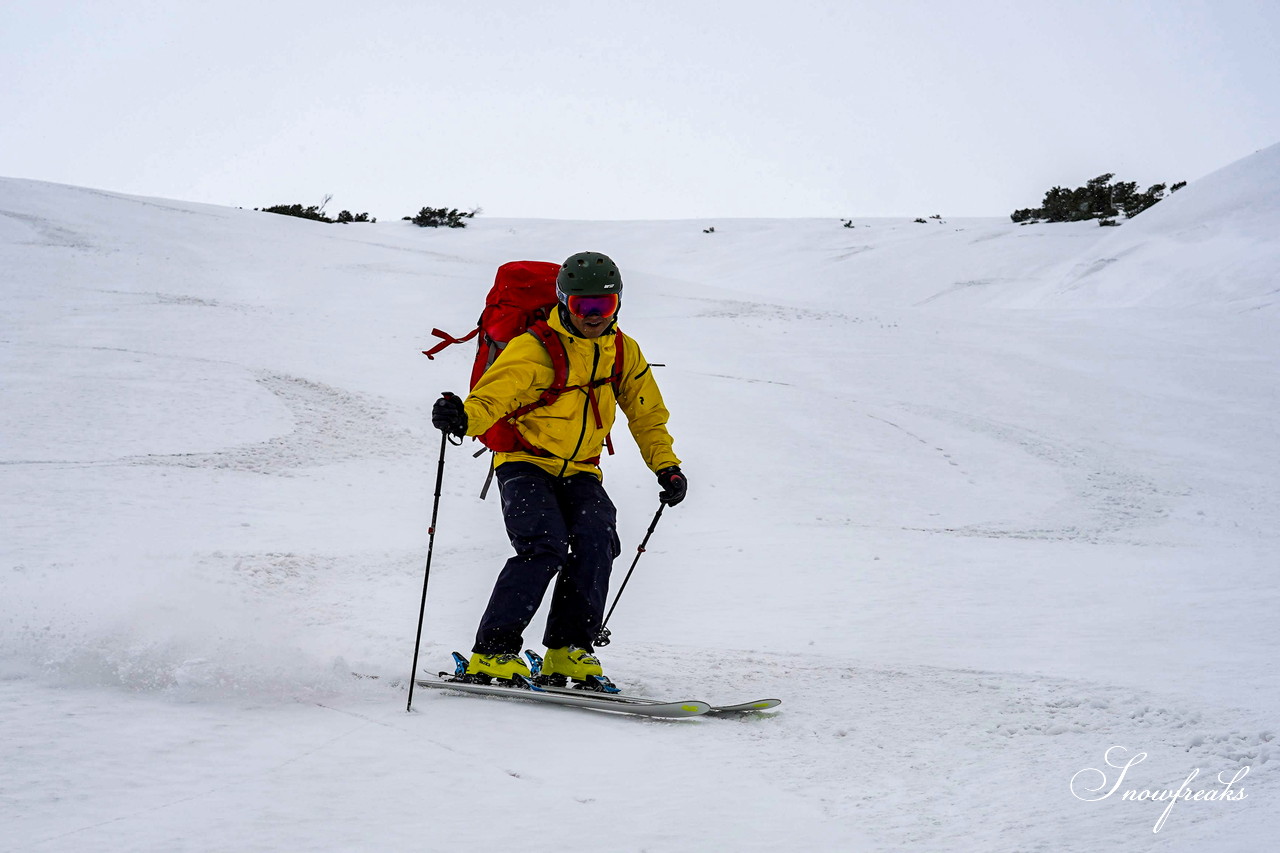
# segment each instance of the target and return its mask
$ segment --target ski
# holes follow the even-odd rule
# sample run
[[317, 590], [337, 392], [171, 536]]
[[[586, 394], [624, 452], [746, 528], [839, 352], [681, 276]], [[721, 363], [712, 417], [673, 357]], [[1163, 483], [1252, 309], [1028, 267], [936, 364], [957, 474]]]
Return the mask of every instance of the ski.
[[[660, 700], [634, 696], [623, 693], [606, 693], [587, 688], [558, 687], [553, 685], [537, 684], [540, 690], [560, 695], [579, 696], [583, 695], [592, 696], [607, 702], [617, 702], [633, 704], [650, 704], [659, 705], [664, 703]], [[709, 705], [708, 715], [725, 715], [754, 712], [772, 709], [782, 704], [780, 699], [763, 699], [728, 705]]]
[[[656, 718], [685, 718], [699, 716], [728, 716], [753, 713], [773, 709], [783, 702], [779, 699], [762, 699], [734, 704], [714, 705], [699, 700], [669, 701], [625, 694], [605, 677], [596, 677], [591, 684], [573, 687], [549, 683], [541, 675], [542, 658], [532, 651], [525, 651], [531, 663], [532, 679], [516, 676], [516, 683], [497, 683], [481, 681], [466, 675], [467, 658], [454, 651], [455, 673], [440, 672], [436, 678], [426, 677], [415, 679], [416, 686], [494, 697], [514, 699]], [[355, 677], [376, 679], [380, 676], [352, 672]], [[399, 680], [392, 680], [392, 685], [400, 686]]]
[[482, 684], [451, 680], [446, 676], [439, 678], [420, 678], [414, 680], [419, 687], [456, 691], [477, 695], [506, 698], [648, 717], [663, 718], [686, 718], [704, 715], [712, 710], [709, 704], [699, 701], [664, 702], [653, 700], [629, 699], [615, 695], [590, 693], [586, 691], [571, 691], [549, 690], [527, 682], [525, 686], [512, 686], [493, 684]]
[[[564, 695], [595, 695], [601, 698], [629, 702], [635, 704], [661, 704], [661, 700], [626, 695], [607, 678], [603, 676], [592, 676], [592, 681], [582, 687], [569, 687], [564, 684], [548, 684], [542, 678], [543, 658], [534, 651], [527, 649], [525, 654], [529, 662], [534, 684], [544, 691], [554, 692]], [[781, 699], [761, 699], [755, 701], [724, 705], [712, 705], [707, 713], [724, 715], [755, 712], [775, 708], [781, 704]], [[454, 651], [456, 670], [455, 676], [461, 677], [466, 671], [466, 658]]]

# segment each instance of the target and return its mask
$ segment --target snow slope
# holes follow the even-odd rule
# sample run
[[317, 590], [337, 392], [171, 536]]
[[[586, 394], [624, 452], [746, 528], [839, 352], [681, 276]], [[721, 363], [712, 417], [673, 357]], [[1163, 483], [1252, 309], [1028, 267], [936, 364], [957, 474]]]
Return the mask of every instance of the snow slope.
[[1280, 147], [1277, 143], [1187, 186], [1091, 247], [1060, 281], [1040, 295], [1039, 304], [1094, 307], [1134, 305], [1275, 313], [1280, 307], [1280, 286], [1275, 277], [1280, 265], [1280, 195]]
[[[16, 850], [687, 850], [1258, 850], [1276, 835], [1280, 635], [1275, 520], [1280, 512], [1280, 361], [1271, 309], [1264, 293], [1280, 268], [1274, 248], [1275, 148], [1194, 184], [1119, 229], [964, 221], [565, 222], [477, 220], [465, 231], [421, 230], [402, 222], [345, 226], [16, 180], [0, 180], [0, 502], [1, 847]], [[664, 517], [615, 616], [605, 662], [614, 678], [640, 694], [725, 701], [776, 694], [786, 704], [760, 719], [658, 722], [422, 692], [408, 715], [400, 687], [412, 652], [439, 438], [429, 428], [430, 401], [467, 381], [468, 348], [425, 360], [431, 326], [465, 332], [500, 261], [560, 258], [588, 247], [614, 255], [628, 280], [623, 323], [657, 363], [691, 497]], [[466, 646], [506, 549], [496, 502], [477, 500], [486, 464], [449, 451], [423, 646], [428, 669]], [[1179, 802], [1156, 834], [1164, 803], [1079, 799], [1071, 779], [1102, 761], [1114, 745], [1146, 753], [1125, 787], [1174, 788], [1198, 768], [1200, 787], [1249, 767], [1240, 802]], [[624, 433], [605, 475], [620, 512], [626, 565], [656, 506], [656, 485]], [[1082, 278], [1081, 258], [1121, 258]]]

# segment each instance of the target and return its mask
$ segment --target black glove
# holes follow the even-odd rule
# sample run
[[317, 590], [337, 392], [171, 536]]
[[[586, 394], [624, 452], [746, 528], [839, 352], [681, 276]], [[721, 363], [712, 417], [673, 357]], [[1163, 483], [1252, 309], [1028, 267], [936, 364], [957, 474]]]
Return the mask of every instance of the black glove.
[[432, 423], [434, 427], [446, 433], [460, 437], [465, 436], [468, 422], [462, 399], [450, 392], [445, 392], [434, 404], [432, 410]]
[[661, 502], [668, 505], [673, 506], [680, 503], [686, 495], [687, 485], [686, 479], [679, 466], [671, 466], [657, 472], [657, 478], [663, 489], [659, 496]]

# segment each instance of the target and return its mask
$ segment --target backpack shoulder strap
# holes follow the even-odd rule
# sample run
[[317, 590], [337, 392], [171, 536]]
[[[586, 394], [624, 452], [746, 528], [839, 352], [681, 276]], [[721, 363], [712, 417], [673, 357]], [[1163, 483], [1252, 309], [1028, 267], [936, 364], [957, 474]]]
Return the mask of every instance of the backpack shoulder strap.
[[567, 352], [563, 341], [555, 330], [544, 320], [540, 319], [529, 327], [528, 331], [541, 342], [549, 355], [554, 373], [553, 383], [548, 390], [553, 392], [553, 398], [563, 392], [567, 384], [569, 368]]
[[552, 361], [553, 377], [552, 384], [542, 392], [538, 399], [504, 416], [502, 420], [510, 420], [521, 417], [529, 412], [555, 402], [566, 389], [569, 369], [567, 352], [563, 342], [555, 331], [544, 321], [538, 321], [527, 330], [542, 343]]
[[615, 332], [615, 352], [614, 367], [609, 379], [614, 389], [615, 397], [619, 391], [624, 372], [624, 335], [620, 330]]

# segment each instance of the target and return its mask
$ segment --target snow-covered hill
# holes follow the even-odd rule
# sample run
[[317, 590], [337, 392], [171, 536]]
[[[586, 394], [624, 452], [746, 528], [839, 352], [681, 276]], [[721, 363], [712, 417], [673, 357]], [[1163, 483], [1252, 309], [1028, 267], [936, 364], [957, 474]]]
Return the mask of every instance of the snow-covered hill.
[[[1280, 517], [1280, 359], [1268, 291], [1279, 278], [1276, 147], [1203, 179], [1118, 229], [981, 220], [587, 222], [475, 220], [466, 230], [421, 230], [401, 221], [345, 226], [16, 180], [0, 180], [0, 714], [0, 818], [6, 849], [23, 850], [712, 850], [1256, 850], [1275, 837], [1280, 693], [1276, 517]], [[462, 346], [428, 362], [429, 329], [468, 330], [498, 263], [516, 258], [559, 259], [585, 248], [611, 253], [627, 277], [623, 324], [657, 363], [691, 497], [664, 517], [611, 624], [616, 641], [601, 653], [614, 679], [641, 694], [722, 701], [776, 694], [786, 704], [760, 719], [661, 723], [437, 694], [417, 696], [413, 715], [390, 680], [408, 675], [439, 442], [427, 414], [439, 390], [463, 390], [471, 354]], [[496, 502], [476, 499], [486, 468], [467, 449], [449, 453], [423, 646], [430, 669], [466, 647], [506, 548]], [[1078, 797], [1106, 752], [1117, 745], [1149, 756], [1130, 769], [1124, 788], [1175, 789], [1196, 768], [1201, 789], [1248, 766], [1240, 802], [1178, 802], [1158, 834], [1151, 831], [1167, 804]], [[620, 511], [626, 565], [656, 507], [656, 484], [624, 436], [605, 476]]]
[[1275, 315], [1280, 308], [1280, 240], [1280, 147], [1279, 143], [1232, 164], [1192, 184], [1121, 227], [1080, 256], [1077, 263], [1038, 300], [1039, 304], [1094, 308], [1138, 305], [1202, 310], [1261, 311]]

